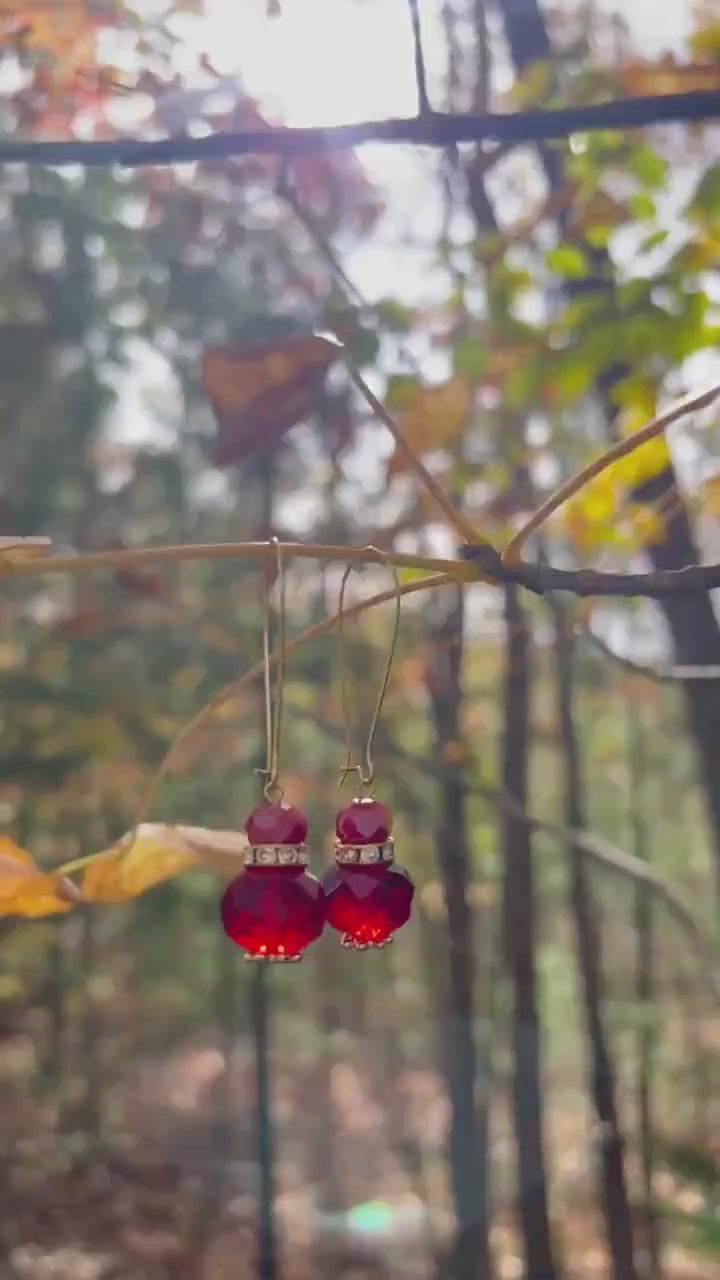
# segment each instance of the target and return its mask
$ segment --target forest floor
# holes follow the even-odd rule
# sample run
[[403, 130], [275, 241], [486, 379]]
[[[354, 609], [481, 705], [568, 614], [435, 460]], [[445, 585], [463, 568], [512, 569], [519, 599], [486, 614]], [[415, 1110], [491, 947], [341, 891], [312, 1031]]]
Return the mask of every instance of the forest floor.
[[[61, 1122], [53, 1087], [29, 1088], [23, 1065], [28, 1045], [3, 1041], [1, 1202], [3, 1210], [0, 1280], [254, 1280], [255, 1225], [251, 1059], [242, 1049], [235, 1055], [227, 1078], [216, 1045], [192, 1042], [163, 1061], [136, 1062], [115, 1079], [103, 1079], [101, 1096], [88, 1097], [85, 1081], [65, 1082]], [[324, 1077], [315, 1057], [276, 1070], [277, 1224], [281, 1257], [279, 1280], [431, 1280], [444, 1274], [443, 1258], [451, 1225], [443, 1147], [447, 1110], [441, 1084], [432, 1071], [408, 1071], [387, 1091], [373, 1081], [371, 1068], [355, 1059], [331, 1063]], [[565, 1105], [550, 1110], [548, 1136], [555, 1227], [568, 1279], [603, 1280], [610, 1274], [587, 1152], [587, 1113], [581, 1095], [568, 1093]], [[496, 1209], [492, 1238], [499, 1280], [519, 1280], [522, 1270], [511, 1210], [513, 1148], [506, 1107], [501, 1096], [493, 1109], [493, 1166]], [[692, 1254], [678, 1241], [666, 1235], [663, 1253], [664, 1280], [717, 1280], [718, 1262]], [[692, 1193], [662, 1170], [657, 1186], [666, 1201], [693, 1208]], [[333, 1124], [318, 1134], [317, 1115], [327, 1116], [327, 1091], [332, 1098]], [[88, 1116], [96, 1127], [102, 1114], [101, 1137], [87, 1138]]]

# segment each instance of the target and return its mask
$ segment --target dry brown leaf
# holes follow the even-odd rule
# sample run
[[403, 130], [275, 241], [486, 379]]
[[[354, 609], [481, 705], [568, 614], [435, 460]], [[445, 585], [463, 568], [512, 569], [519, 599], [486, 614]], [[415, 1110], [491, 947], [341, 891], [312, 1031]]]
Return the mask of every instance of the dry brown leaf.
[[[474, 392], [466, 379], [460, 376], [455, 376], [445, 383], [428, 387], [413, 385], [401, 388], [392, 406], [399, 428], [408, 444], [418, 455], [446, 447], [454, 443], [462, 429], [472, 406]], [[396, 450], [388, 464], [388, 478], [401, 473], [407, 469], [407, 462], [403, 454]]]
[[657, 62], [638, 62], [619, 68], [617, 74], [623, 87], [628, 94], [639, 97], [669, 95], [680, 93], [714, 90], [720, 88], [720, 67], [711, 63], [680, 63], [671, 55]]
[[97, 854], [85, 869], [82, 886], [84, 898], [93, 902], [118, 903], [132, 900], [159, 884], [190, 869], [205, 866], [227, 876], [236, 875], [243, 867], [243, 853], [247, 846], [245, 834], [234, 831], [214, 831], [204, 828], [155, 823], [143, 823], [138, 827], [134, 840], [129, 832], [110, 849]]
[[28, 918], [39, 918], [47, 915], [66, 912], [80, 897], [73, 884], [64, 877], [40, 871], [30, 853], [18, 846], [10, 837], [4, 836], [0, 838], [0, 916], [20, 916]]
[[272, 448], [289, 429], [310, 414], [316, 404], [329, 368], [340, 353], [341, 346], [335, 339], [322, 335], [310, 334], [277, 341], [206, 351], [202, 365], [202, 385], [215, 413], [219, 429], [213, 457], [217, 466], [228, 466], [259, 450]]

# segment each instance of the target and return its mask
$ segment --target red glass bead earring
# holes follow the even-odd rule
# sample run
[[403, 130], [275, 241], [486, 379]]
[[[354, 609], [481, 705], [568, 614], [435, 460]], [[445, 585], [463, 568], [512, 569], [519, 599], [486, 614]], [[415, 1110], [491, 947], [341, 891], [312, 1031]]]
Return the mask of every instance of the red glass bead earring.
[[[374, 778], [373, 743], [387, 688], [398, 635], [401, 608], [399, 582], [396, 572], [396, 615], [390, 651], [367, 737], [364, 765], [352, 763], [352, 739], [344, 661], [341, 665], [342, 705], [346, 728], [347, 756], [341, 775], [341, 786], [351, 772], [357, 774], [361, 793], [339, 810], [336, 819], [335, 868], [324, 877], [328, 925], [341, 933], [342, 946], [361, 950], [383, 947], [392, 940], [394, 934], [410, 917], [414, 886], [408, 872], [394, 863], [394, 843], [391, 835], [393, 819], [388, 807], [372, 796]], [[338, 611], [338, 647], [342, 655], [344, 598], [351, 565], [343, 576]]]
[[249, 846], [244, 858], [245, 868], [227, 887], [220, 903], [220, 914], [224, 931], [233, 942], [245, 950], [245, 959], [267, 961], [300, 961], [303, 950], [322, 934], [326, 916], [325, 892], [320, 882], [306, 870], [308, 860], [307, 845], [308, 821], [300, 809], [283, 803], [283, 792], [278, 781], [279, 741], [284, 681], [285, 642], [285, 583], [277, 540], [273, 538], [278, 560], [279, 601], [277, 670], [274, 710], [270, 678], [270, 605], [268, 592], [264, 641], [264, 668], [267, 757], [265, 769], [257, 771], [264, 777], [264, 802], [253, 810], [244, 824]]

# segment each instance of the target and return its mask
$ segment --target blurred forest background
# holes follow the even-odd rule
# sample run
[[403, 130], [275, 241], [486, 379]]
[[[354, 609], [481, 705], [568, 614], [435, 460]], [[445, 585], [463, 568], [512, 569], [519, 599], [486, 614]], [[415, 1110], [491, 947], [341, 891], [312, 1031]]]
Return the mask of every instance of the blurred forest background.
[[[720, 621], [710, 594], [652, 603], [550, 599], [479, 585], [410, 596], [377, 747], [380, 796], [396, 810], [398, 855], [417, 883], [413, 918], [389, 950], [357, 956], [326, 935], [296, 968], [248, 966], [218, 928], [219, 877], [203, 869], [172, 877], [134, 901], [18, 920], [0, 882], [0, 1275], [25, 1280], [284, 1280], [389, 1277], [702, 1280], [720, 1273]], [[205, 354], [335, 330], [448, 494], [498, 545], [559, 481], [676, 396], [718, 380], [720, 229], [719, 126], [666, 125], [626, 133], [596, 132], [541, 146], [426, 151], [394, 147], [305, 156], [283, 168], [270, 156], [137, 169], [6, 165], [0, 173], [0, 528], [4, 535], [51, 537], [55, 553], [269, 537], [454, 555], [454, 538], [341, 371], [333, 370], [301, 423], [218, 410], [201, 378]], [[254, 561], [205, 561], [100, 574], [5, 580], [0, 598], [0, 804], [5, 850], [28, 849], [43, 869], [106, 847], [129, 828], [155, 769], [188, 717], [261, 655], [264, 576]], [[218, 0], [194, 3], [1, 0], [0, 117], [3, 138], [105, 138], [415, 114], [411, 10], [403, 0]], [[423, 0], [420, 11], [432, 106], [466, 113], [570, 105], [720, 86], [720, 4], [670, 0], [612, 5], [601, 0]], [[719, 556], [720, 438], [709, 410], [634, 454], [581, 492], [550, 524], [536, 553], [564, 566], [675, 567]], [[262, 690], [254, 685], [231, 700], [179, 752], [150, 813], [154, 821], [239, 830], [259, 791], [253, 769], [263, 760]], [[343, 744], [332, 635], [324, 635], [289, 662], [282, 759], [285, 790], [310, 816], [317, 865], [329, 860]], [[287, 568], [290, 634], [336, 609], [341, 567], [297, 560]], [[347, 635], [358, 704], [371, 706], [388, 647], [392, 605], [363, 614]], [[387, 573], [354, 574], [352, 592], [384, 590]]]

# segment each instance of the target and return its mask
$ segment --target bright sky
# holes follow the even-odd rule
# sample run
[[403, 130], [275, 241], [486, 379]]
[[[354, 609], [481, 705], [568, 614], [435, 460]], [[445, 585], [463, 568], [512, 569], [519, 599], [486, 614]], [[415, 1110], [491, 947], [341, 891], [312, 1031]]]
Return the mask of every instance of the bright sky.
[[[415, 105], [412, 46], [407, 0], [281, 0], [282, 15], [273, 19], [266, 18], [266, 0], [204, 0], [213, 54], [221, 69], [233, 72], [239, 68], [249, 92], [279, 104], [287, 123], [295, 125], [323, 125], [414, 113]], [[660, 48], [677, 48], [687, 30], [692, 0], [606, 0], [605, 9], [622, 14], [637, 35], [641, 56], [653, 56]], [[438, 0], [419, 0], [428, 63], [432, 66], [441, 58]], [[559, 0], [560, 5], [575, 6], [578, 0]]]

